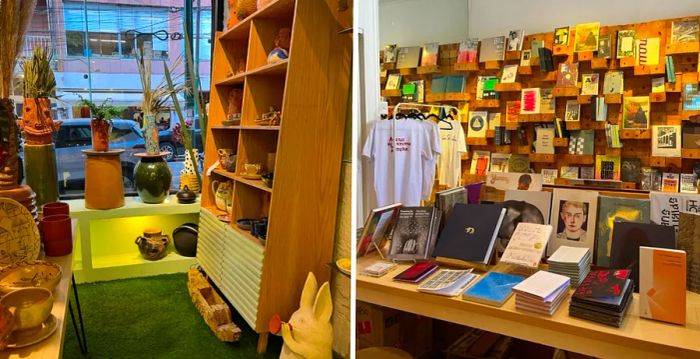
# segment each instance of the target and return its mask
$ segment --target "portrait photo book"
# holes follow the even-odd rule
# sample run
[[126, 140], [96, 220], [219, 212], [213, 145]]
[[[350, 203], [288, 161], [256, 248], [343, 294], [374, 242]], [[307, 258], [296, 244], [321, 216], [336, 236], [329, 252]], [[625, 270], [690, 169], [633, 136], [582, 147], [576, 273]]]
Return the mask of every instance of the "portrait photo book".
[[500, 205], [496, 204], [489, 205], [485, 204], [455, 204], [452, 213], [438, 239], [433, 252], [437, 262], [463, 267], [471, 267], [484, 270], [492, 260], [494, 252], [496, 238], [506, 210]]

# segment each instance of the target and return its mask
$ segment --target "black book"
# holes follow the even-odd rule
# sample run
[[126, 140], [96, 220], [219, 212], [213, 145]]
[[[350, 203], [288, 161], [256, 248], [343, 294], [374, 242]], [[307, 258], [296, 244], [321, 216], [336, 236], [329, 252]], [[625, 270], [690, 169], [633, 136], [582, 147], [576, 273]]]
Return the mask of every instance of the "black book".
[[435, 206], [442, 211], [442, 216], [440, 228], [444, 227], [444, 224], [451, 215], [454, 205], [458, 203], [466, 204], [468, 200], [467, 192], [465, 188], [461, 186], [442, 191], [436, 193], [436, 197]]
[[649, 224], [621, 221], [615, 220], [612, 238], [610, 268], [624, 268], [632, 270], [630, 277], [634, 282], [635, 292], [638, 292], [639, 284], [639, 247], [642, 246], [671, 249], [675, 249], [675, 232], [674, 227], [654, 224]]
[[631, 271], [627, 269], [617, 270], [607, 270], [591, 271], [577, 288], [572, 296], [571, 303], [582, 303], [619, 310], [625, 301], [625, 297], [630, 294], [633, 285], [629, 278]]
[[473, 267], [484, 268], [490, 261], [494, 253], [495, 241], [506, 210], [500, 205], [470, 204], [455, 204], [451, 215], [447, 221], [444, 229], [440, 235], [433, 254], [441, 262], [460, 266], [465, 265]]
[[403, 207], [398, 210], [397, 218], [391, 236], [392, 241], [389, 252], [389, 258], [393, 260], [427, 260], [430, 256], [435, 244], [435, 240], [439, 224], [441, 211], [434, 207]]
[[550, 72], [554, 70], [552, 51], [548, 48], [543, 47], [538, 49], [539, 54], [540, 68], [542, 73]]

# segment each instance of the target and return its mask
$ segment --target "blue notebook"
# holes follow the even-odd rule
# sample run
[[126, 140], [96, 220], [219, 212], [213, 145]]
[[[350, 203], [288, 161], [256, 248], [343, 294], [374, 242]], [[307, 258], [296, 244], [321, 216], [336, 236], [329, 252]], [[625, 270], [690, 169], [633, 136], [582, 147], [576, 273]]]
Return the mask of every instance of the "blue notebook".
[[524, 277], [508, 274], [496, 272], [489, 272], [483, 276], [481, 280], [473, 285], [463, 293], [462, 299], [500, 307], [509, 299], [512, 294], [512, 288], [525, 279]]

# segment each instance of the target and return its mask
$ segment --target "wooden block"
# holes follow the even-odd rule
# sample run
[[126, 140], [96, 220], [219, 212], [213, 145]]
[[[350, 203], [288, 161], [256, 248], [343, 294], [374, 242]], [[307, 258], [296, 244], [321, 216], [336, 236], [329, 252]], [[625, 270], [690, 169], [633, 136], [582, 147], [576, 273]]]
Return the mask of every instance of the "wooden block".
[[554, 147], [568, 147], [569, 139], [564, 137], [562, 138], [554, 138], [553, 143]]
[[565, 121], [565, 126], [566, 130], [578, 130], [582, 129], [581, 121]]
[[417, 69], [415, 68], [403, 68], [399, 69], [399, 74], [404, 75], [414, 75], [417, 73]]
[[665, 61], [661, 61], [661, 63], [657, 65], [638, 65], [634, 66], [634, 75], [639, 76], [657, 74], [665, 74], [666, 70], [665, 69]]
[[517, 154], [530, 154], [530, 150], [532, 148], [528, 145], [526, 145], [522, 146], [518, 145], [516, 151]]
[[396, 63], [382, 63], [382, 69], [385, 70], [394, 70], [396, 67]]
[[386, 97], [401, 97], [402, 95], [401, 91], [400, 89], [397, 89], [393, 90], [381, 90], [381, 96]]
[[492, 99], [490, 100], [479, 100], [473, 101], [473, 107], [476, 108], [496, 108], [500, 107], [500, 101], [497, 99]]
[[495, 138], [495, 130], [487, 130], [486, 133], [486, 138]]
[[592, 58], [593, 60], [593, 55], [594, 55], [592, 51], [587, 51], [585, 52], [578, 52], [576, 53], [577, 57], [577, 61], [581, 62], [586, 61], [591, 61]]
[[594, 58], [592, 59], [591, 60], [591, 69], [598, 70], [607, 70], [609, 66], [608, 61], [608, 59], [604, 58]]
[[550, 122], [554, 122], [555, 114], [522, 114], [518, 115], [518, 122], [525, 123], [533, 123]]
[[636, 189], [637, 185], [635, 182], [622, 182], [622, 188], [625, 189], [630, 189], [632, 190]]
[[519, 66], [518, 70], [518, 74], [523, 75], [532, 75], [533, 71], [531, 66]]
[[646, 129], [648, 130], [620, 130], [620, 138], [623, 139], [651, 139], [651, 130]]
[[592, 100], [592, 95], [578, 95], [577, 98], [577, 102], [580, 104], [590, 104]]
[[521, 57], [521, 51], [506, 51], [505, 54], [505, 60], [508, 61], [519, 61]]
[[669, 92], [678, 93], [682, 92], [681, 80], [680, 82], [678, 78], [677, 81], [672, 83], [668, 82], [665, 83], [665, 92]]
[[579, 88], [575, 87], [554, 87], [552, 91], [552, 95], [555, 97], [577, 97], [580, 91]]
[[622, 102], [622, 94], [605, 94], [605, 103], [608, 104], [621, 104]]
[[657, 92], [655, 93], [653, 92], [649, 94], [650, 103], [651, 102], [653, 103], [666, 102], [666, 93], [664, 92]]
[[691, 159], [700, 159], [700, 149], [689, 149], [683, 148], [682, 151], [682, 158]]
[[494, 152], [508, 154], [512, 152], [512, 147], [509, 145], [503, 145], [501, 146], [494, 146]]
[[553, 47], [552, 52], [552, 56], [557, 57], [564, 57], [568, 56], [571, 52], [571, 48], [567, 45], [557, 45]]
[[682, 157], [668, 157], [670, 158], [666, 158], [666, 167], [672, 167], [681, 168], [682, 166]]
[[470, 97], [470, 93], [445, 93], [445, 100], [448, 101], [469, 101]]
[[484, 146], [488, 145], [488, 141], [487, 138], [467, 138], [467, 144], [470, 145]]
[[557, 78], [557, 71], [551, 71], [547, 73], [541, 78], [541, 81], [546, 82], [556, 82]]
[[454, 71], [471, 72], [479, 71], [479, 64], [477, 63], [458, 63], [454, 65]]
[[428, 102], [440, 102], [445, 100], [446, 96], [444, 93], [439, 93], [437, 94], [426, 94], [425, 97], [425, 101]]
[[470, 158], [470, 153], [468, 152], [466, 153], [462, 153], [460, 156], [460, 160], [469, 160]]
[[650, 157], [649, 164], [650, 167], [666, 167], [666, 157], [652, 157], [654, 156]]
[[440, 71], [440, 67], [437, 65], [434, 65], [430, 66], [422, 66], [417, 68], [417, 73], [420, 74], [428, 74], [439, 73]]
[[594, 155], [577, 155], [568, 154], [564, 155], [564, 161], [568, 164], [576, 164], [587, 165], [594, 164], [595, 160]]
[[681, 125], [682, 123], [682, 117], [679, 115], [667, 115], [666, 118], [666, 124], [669, 125]]
[[614, 156], [621, 156], [622, 152], [622, 149], [620, 148], [605, 148], [605, 155]]
[[625, 68], [630, 67], [634, 67], [635, 65], [635, 57], [633, 56], [629, 56], [620, 59], [620, 66], [618, 67]]
[[519, 126], [520, 125], [516, 122], [506, 122], [505, 126], [506, 130], [517, 130]]
[[665, 51], [666, 55], [678, 54], [691, 53], [696, 53], [700, 52], [700, 42], [695, 42], [673, 43], [667, 42]]
[[489, 70], [497, 70], [502, 68], [502, 61], [486, 61], [484, 64], [484, 69]]
[[531, 153], [529, 156], [531, 162], [542, 163], [552, 163], [556, 162], [556, 155], [554, 154]]
[[582, 129], [604, 130], [605, 130], [606, 121], [586, 121], [582, 123]]
[[522, 88], [521, 83], [516, 82], [514, 83], [499, 83], [495, 85], [495, 91], [498, 92], [517, 92], [521, 91]]

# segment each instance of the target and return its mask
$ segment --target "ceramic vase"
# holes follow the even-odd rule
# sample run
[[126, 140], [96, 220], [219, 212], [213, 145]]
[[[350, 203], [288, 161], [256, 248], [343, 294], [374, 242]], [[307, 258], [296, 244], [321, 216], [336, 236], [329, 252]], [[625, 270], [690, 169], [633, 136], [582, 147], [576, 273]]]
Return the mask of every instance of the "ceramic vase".
[[150, 155], [156, 155], [160, 153], [158, 129], [154, 115], [145, 115], [143, 121], [143, 126], [142, 130], [144, 138], [146, 150], [146, 153]]
[[139, 251], [144, 258], [148, 260], [157, 260], [163, 258], [167, 253], [167, 247], [169, 243], [169, 236], [164, 234], [158, 229], [152, 228], [144, 231], [142, 236], [136, 237], [135, 243], [138, 247]]
[[172, 176], [169, 166], [162, 156], [156, 155], [141, 154], [138, 162], [134, 170], [134, 177], [135, 185], [138, 195], [144, 203], [155, 204], [162, 203], [168, 195], [171, 186]]
[[18, 154], [18, 130], [16, 124], [16, 119], [14, 113], [14, 105], [12, 99], [0, 99], [0, 190], [11, 189], [18, 186], [19, 161]]
[[46, 203], [58, 201], [58, 181], [57, 176], [55, 146], [52, 144], [35, 145], [25, 144], [24, 149], [24, 163], [26, 182], [36, 193], [36, 205], [40, 206]]
[[102, 120], [92, 119], [90, 123], [92, 138], [92, 146], [94, 151], [103, 152], [109, 152], [109, 142], [112, 129], [112, 125], [110, 121]]
[[24, 98], [22, 114], [22, 119], [18, 122], [25, 140], [25, 144], [30, 144], [37, 145], [53, 143], [53, 136], [59, 129], [63, 121], [53, 121], [51, 111], [51, 102], [49, 98]]

